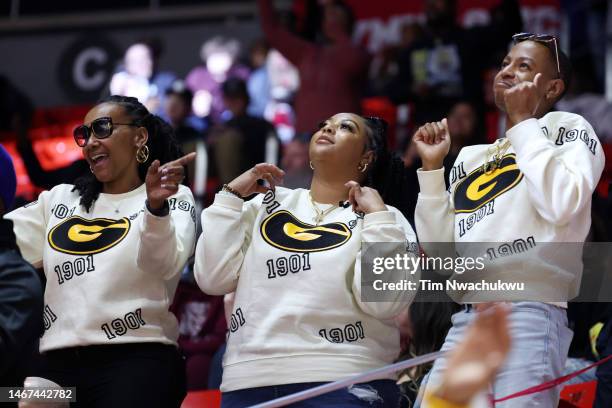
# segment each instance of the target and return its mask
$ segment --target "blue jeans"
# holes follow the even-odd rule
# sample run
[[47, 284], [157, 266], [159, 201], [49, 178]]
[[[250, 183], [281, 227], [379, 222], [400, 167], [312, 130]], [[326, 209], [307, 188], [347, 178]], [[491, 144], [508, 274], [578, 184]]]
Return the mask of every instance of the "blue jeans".
[[[567, 326], [567, 315], [565, 309], [548, 304], [532, 302], [517, 302], [512, 305], [512, 311], [509, 317], [509, 324], [512, 344], [510, 352], [504, 365], [497, 374], [492, 389], [495, 400], [558, 377], [563, 374], [568, 351], [573, 334]], [[552, 389], [495, 404], [495, 408], [526, 407], [557, 407], [561, 386]], [[463, 339], [465, 330], [475, 317], [475, 311], [464, 310], [453, 315], [451, 328], [445, 340], [442, 350], [451, 350]], [[439, 384], [446, 365], [446, 358], [439, 358], [434, 364], [426, 384], [421, 387], [430, 387]], [[420, 406], [426, 408], [425, 403]]]
[[[291, 407], [300, 408], [352, 407], [385, 408], [398, 408], [400, 400], [400, 393], [399, 388], [393, 380], [377, 380], [368, 383], [356, 384], [350, 387], [334, 391], [292, 404]], [[260, 387], [226, 392], [222, 394], [221, 408], [242, 408], [261, 403], [309, 389], [324, 384], [323, 382], [313, 382]]]

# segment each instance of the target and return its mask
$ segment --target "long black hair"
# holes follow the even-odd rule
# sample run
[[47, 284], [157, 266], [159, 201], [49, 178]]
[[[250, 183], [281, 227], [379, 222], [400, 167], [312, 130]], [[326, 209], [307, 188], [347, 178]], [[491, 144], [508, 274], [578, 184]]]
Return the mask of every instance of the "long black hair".
[[[174, 134], [174, 129], [159, 117], [150, 113], [145, 106], [140, 103], [136, 98], [114, 95], [99, 100], [98, 104], [105, 103], [111, 103], [121, 106], [136, 124], [146, 128], [148, 133], [148, 139], [146, 143], [149, 149], [149, 158], [143, 163], [138, 163], [138, 174], [140, 179], [144, 182], [148, 168], [153, 161], [157, 159], [163, 164], [177, 159], [182, 156], [181, 148]], [[87, 174], [75, 180], [73, 191], [78, 191], [80, 198], [80, 203], [88, 212], [93, 203], [98, 197], [102, 189], [102, 183], [96, 179], [93, 174]]]
[[374, 159], [367, 172], [364, 184], [377, 190], [381, 196], [385, 204], [395, 207], [403, 213], [408, 219], [412, 219], [412, 215], [407, 213], [411, 210], [410, 202], [411, 196], [415, 194], [410, 192], [411, 184], [408, 178], [407, 170], [404, 166], [403, 162], [397, 153], [388, 151], [387, 132], [388, 124], [384, 119], [368, 116], [364, 117], [366, 124], [368, 139], [366, 149], [374, 151]]

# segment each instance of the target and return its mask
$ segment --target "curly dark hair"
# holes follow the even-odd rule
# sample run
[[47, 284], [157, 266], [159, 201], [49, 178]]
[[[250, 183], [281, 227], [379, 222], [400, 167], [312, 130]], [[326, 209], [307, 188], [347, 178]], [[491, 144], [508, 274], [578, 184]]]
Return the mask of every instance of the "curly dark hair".
[[397, 153], [390, 152], [388, 148], [387, 137], [387, 130], [388, 126], [387, 122], [383, 119], [375, 117], [364, 116], [368, 137], [366, 149], [374, 151], [374, 161], [367, 172], [364, 184], [377, 190], [381, 196], [385, 204], [395, 207], [403, 213], [406, 218], [411, 219], [412, 217], [407, 214], [411, 207], [410, 204], [411, 195], [408, 190], [411, 184], [408, 180], [407, 173], [403, 162]]
[[[182, 150], [175, 136], [173, 128], [162, 119], [154, 114], [149, 113], [146, 107], [139, 102], [136, 98], [114, 95], [99, 100], [98, 104], [107, 103], [115, 104], [121, 106], [124, 110], [132, 119], [138, 125], [146, 128], [148, 132], [148, 139], [146, 143], [149, 149], [150, 154], [146, 162], [138, 164], [138, 174], [140, 179], [144, 182], [148, 168], [153, 161], [157, 159], [163, 164], [177, 159], [182, 156]], [[75, 180], [73, 191], [78, 191], [80, 198], [80, 204], [89, 212], [92, 204], [98, 198], [102, 188], [102, 183], [96, 179], [93, 174], [87, 174]]]

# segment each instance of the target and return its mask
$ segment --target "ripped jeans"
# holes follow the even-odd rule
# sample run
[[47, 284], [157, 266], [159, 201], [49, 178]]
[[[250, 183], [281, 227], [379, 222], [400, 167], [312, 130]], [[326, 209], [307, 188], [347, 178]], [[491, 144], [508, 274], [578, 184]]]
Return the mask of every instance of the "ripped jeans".
[[[400, 403], [400, 389], [393, 380], [376, 380], [367, 383], [357, 384], [350, 387], [334, 391], [292, 404], [291, 407], [300, 408], [354, 407], [385, 408], [398, 408]], [[261, 403], [302, 391], [324, 384], [323, 382], [311, 382], [252, 388], [222, 393], [221, 408], [242, 408]]]

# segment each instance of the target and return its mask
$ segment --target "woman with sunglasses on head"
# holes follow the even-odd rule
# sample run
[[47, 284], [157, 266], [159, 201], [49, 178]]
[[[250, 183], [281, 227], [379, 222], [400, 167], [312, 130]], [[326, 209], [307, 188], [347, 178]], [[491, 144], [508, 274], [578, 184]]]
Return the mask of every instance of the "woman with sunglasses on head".
[[[507, 115], [505, 136], [490, 145], [467, 146], [460, 151], [449, 177], [450, 189], [445, 188], [443, 159], [448, 154], [451, 140], [445, 120], [424, 125], [413, 136], [424, 166], [418, 172], [420, 188], [415, 217], [417, 232], [422, 243], [469, 243], [455, 248], [478, 248], [484, 256], [486, 268], [482, 271], [466, 271], [463, 279], [467, 281], [476, 276], [489, 282], [524, 283], [524, 290], [486, 292], [469, 289], [454, 299], [464, 304], [464, 309], [453, 316], [453, 325], [446, 338], [443, 350], [451, 349], [460, 341], [476, 310], [485, 308], [478, 303], [487, 300], [513, 301], [509, 318], [512, 346], [507, 362], [497, 375], [492, 387], [495, 400], [562, 376], [572, 334], [567, 322], [567, 302], [577, 295], [582, 271], [582, 244], [587, 236], [591, 222], [591, 198], [604, 167], [604, 153], [591, 125], [582, 117], [573, 113], [552, 111], [554, 105], [564, 95], [572, 76], [568, 58], [560, 51], [556, 37], [523, 33], [514, 36], [514, 44], [505, 57], [494, 81], [493, 90], [497, 107]], [[497, 403], [495, 407], [557, 407], [560, 386]], [[442, 358], [437, 360], [431, 373], [428, 388], [435, 388], [447, 361]], [[428, 255], [435, 255], [440, 247], [425, 245]]]
[[[416, 237], [410, 225], [400, 211], [386, 204], [402, 205], [403, 165], [399, 158], [392, 159], [386, 149], [386, 125], [383, 120], [341, 112], [324, 121], [311, 139], [309, 153], [314, 173], [310, 190], [277, 188], [285, 173], [272, 164], [258, 164], [226, 185], [202, 215], [202, 233], [196, 246], [195, 277], [203, 292], [219, 295], [236, 291], [221, 386], [223, 407], [244, 407], [310, 388], [324, 382], [337, 380], [392, 363], [400, 351], [399, 332], [392, 319], [413, 299], [414, 291], [397, 291], [376, 297], [366, 292], [369, 279], [389, 279], [385, 274], [373, 276], [369, 268], [362, 270], [362, 260], [370, 258], [372, 251], [361, 253], [363, 243], [388, 243], [378, 252], [388, 257], [396, 252], [412, 257], [416, 249]], [[394, 407], [398, 405], [399, 392], [394, 380], [390, 377], [309, 399], [304, 406], [329, 407]], [[407, 269], [401, 279], [418, 280], [419, 273], [411, 275]], [[243, 199], [255, 193], [261, 193], [248, 202]], [[267, 180], [269, 188], [259, 184], [257, 180]]]
[[192, 253], [195, 239], [195, 218], [194, 201], [190, 190], [181, 184], [184, 177], [184, 166], [195, 154], [182, 156], [170, 126], [151, 113], [133, 97], [111, 96], [92, 108], [74, 132], [75, 141], [81, 148], [92, 171], [71, 185], [62, 184], [40, 194], [38, 200], [12, 212], [5, 217], [13, 221], [18, 244], [24, 257], [35, 266], [43, 268], [46, 278], [44, 317], [45, 330], [40, 342], [43, 366], [37, 376], [48, 379], [64, 387], [76, 387], [77, 407], [179, 407], [185, 392], [184, 365], [176, 345], [178, 331], [176, 319], [168, 310], [184, 264]]

